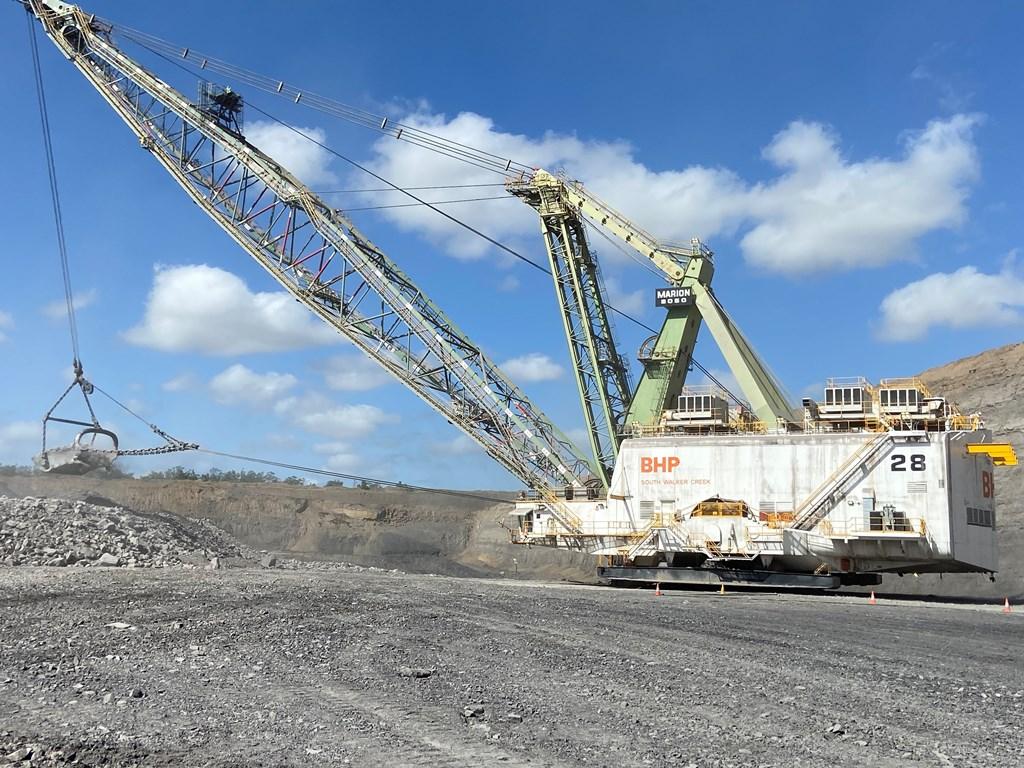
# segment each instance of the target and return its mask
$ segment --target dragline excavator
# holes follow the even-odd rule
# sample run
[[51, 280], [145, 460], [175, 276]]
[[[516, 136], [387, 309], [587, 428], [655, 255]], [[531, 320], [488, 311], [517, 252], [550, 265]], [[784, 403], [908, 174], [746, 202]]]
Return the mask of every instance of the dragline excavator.
[[[679, 396], [703, 315], [758, 416], [769, 421], [792, 418], [774, 379], [708, 290], [714, 262], [710, 251], [696, 240], [686, 249], [662, 245], [575, 183], [540, 170], [523, 170], [508, 179], [507, 189], [539, 211], [591, 444], [589, 453], [578, 449], [454, 324], [425, 294], [342, 213], [326, 204], [285, 169], [246, 141], [241, 131], [241, 97], [203, 82], [196, 104], [134, 62], [112, 41], [112, 26], [72, 5], [52, 0], [22, 0], [52, 40], [138, 136], [141, 147], [151, 152], [194, 201], [301, 302], [357, 344], [362, 350], [484, 447], [485, 451], [533, 490], [567, 486], [607, 488], [619, 443], [630, 424], [650, 424]], [[595, 258], [590, 253], [581, 216], [586, 216], [641, 253], [663, 272], [672, 287], [658, 296], [668, 311], [662, 331], [644, 347], [644, 371], [634, 394], [627, 366], [614, 342]], [[184, 49], [175, 53], [208, 66], [210, 59]], [[386, 130], [387, 119], [374, 126]]]
[[[342, 104], [103, 20], [57, 0], [17, 0], [196, 204], [292, 295], [473, 440], [527, 487], [510, 525], [514, 542], [577, 549], [605, 557], [605, 576], [612, 580], [724, 580], [825, 587], [870, 582], [884, 571], [995, 571], [992, 466], [1016, 462], [1011, 448], [991, 442], [991, 433], [915, 380], [830, 380], [821, 403], [805, 398], [799, 412], [710, 288], [715, 265], [713, 252], [696, 238], [683, 247], [660, 242], [566, 176], [527, 166]], [[240, 93], [202, 81], [199, 100], [189, 99], [134, 61], [114, 41], [114, 31], [166, 59], [179, 60], [502, 175], [507, 190], [538, 213], [587, 428], [590, 450], [577, 448], [399, 266], [351, 222], [245, 137]], [[640, 349], [641, 374], [635, 387], [616, 343], [597, 260], [587, 241], [587, 225], [632, 250], [666, 279], [654, 300], [666, 313], [661, 327]], [[748, 402], [730, 405], [726, 391], [685, 386], [701, 324], [705, 322]]]
[[[576, 181], [495, 156], [313, 94], [279, 81], [250, 73], [189, 48], [175, 46], [138, 30], [117, 26], [117, 32], [161, 56], [186, 61], [203, 70], [220, 73], [266, 91], [477, 166], [508, 173], [506, 189], [538, 211], [590, 444], [584, 472], [556, 478], [556, 486], [571, 484], [583, 477], [590, 488], [607, 489], [622, 436], [655, 422], [676, 402], [693, 359], [692, 355], [703, 317], [757, 418], [766, 424], [790, 423], [795, 419], [780, 386], [709, 289], [714, 269], [713, 254], [697, 238], [685, 247], [663, 244], [597, 198]], [[644, 370], [634, 391], [630, 381], [629, 368], [615, 342], [597, 262], [588, 245], [584, 220], [636, 251], [663, 274], [669, 286], [657, 292], [656, 303], [667, 310], [661, 331], [644, 343], [639, 356]], [[198, 109], [236, 140], [243, 140], [230, 106], [241, 106], [241, 97], [231, 91], [215, 93], [204, 82]], [[78, 35], [131, 63], [110, 37], [114, 25], [85, 16], [89, 24]], [[74, 29], [72, 6], [50, 0], [19, 0]]]

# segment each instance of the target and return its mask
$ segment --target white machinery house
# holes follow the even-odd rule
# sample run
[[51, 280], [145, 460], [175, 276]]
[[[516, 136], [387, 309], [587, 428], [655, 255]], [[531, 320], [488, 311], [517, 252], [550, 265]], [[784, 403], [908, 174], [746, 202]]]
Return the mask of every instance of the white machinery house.
[[[704, 583], [724, 581], [814, 587], [879, 583], [881, 573], [994, 572], [998, 566], [993, 467], [1013, 461], [1012, 450], [994, 443], [976, 416], [966, 418], [915, 380], [885, 381], [876, 389], [860, 378], [851, 382], [829, 381], [822, 402], [805, 401], [807, 419], [802, 430], [760, 430], [748, 421], [721, 419], [722, 396], [703, 394], [682, 395], [679, 409], [666, 412], [662, 426], [623, 441], [607, 498], [566, 501], [589, 551], [603, 558], [602, 575], [611, 580], [675, 581]], [[559, 520], [527, 501], [519, 503], [518, 541], [573, 546], [579, 541], [559, 530]]]

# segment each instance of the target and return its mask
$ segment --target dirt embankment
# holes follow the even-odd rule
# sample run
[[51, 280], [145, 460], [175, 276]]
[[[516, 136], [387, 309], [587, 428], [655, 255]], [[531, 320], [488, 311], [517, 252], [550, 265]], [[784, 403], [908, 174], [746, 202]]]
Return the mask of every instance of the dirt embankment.
[[995, 472], [997, 520], [999, 540], [999, 571], [995, 584], [976, 576], [924, 576], [918, 579], [887, 577], [885, 586], [886, 590], [925, 594], [997, 596], [1024, 594], [1024, 342], [994, 349], [926, 371], [921, 376], [931, 390], [957, 403], [965, 413], [981, 413], [987, 427], [993, 430], [995, 442], [1011, 442], [1022, 464], [1014, 467], [997, 467]]
[[397, 488], [360, 489], [339, 487], [323, 488], [273, 484], [246, 484], [194, 481], [106, 480], [87, 477], [19, 476], [0, 478], [0, 494], [77, 499], [91, 502], [112, 503], [145, 513], [169, 512], [194, 519], [207, 519], [251, 547], [301, 557], [342, 560], [358, 564], [451, 575], [496, 575], [593, 580], [594, 559], [586, 555], [514, 546], [500, 524], [511, 509], [511, 504], [499, 504], [469, 497], [430, 494]]

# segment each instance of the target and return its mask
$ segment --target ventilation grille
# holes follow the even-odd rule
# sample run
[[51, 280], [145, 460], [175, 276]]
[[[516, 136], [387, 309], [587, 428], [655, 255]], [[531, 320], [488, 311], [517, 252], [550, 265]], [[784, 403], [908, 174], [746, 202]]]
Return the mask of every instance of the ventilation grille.
[[759, 504], [759, 512], [767, 514], [792, 512], [794, 509], [793, 500], [777, 501], [765, 501], [761, 500]]
[[653, 516], [655, 508], [655, 501], [640, 501], [638, 510], [640, 519], [645, 520], [650, 520]]

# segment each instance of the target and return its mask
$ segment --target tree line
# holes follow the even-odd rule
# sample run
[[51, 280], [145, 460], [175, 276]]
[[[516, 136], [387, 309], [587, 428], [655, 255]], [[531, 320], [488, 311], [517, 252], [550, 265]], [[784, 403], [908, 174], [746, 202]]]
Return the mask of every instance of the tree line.
[[[151, 471], [145, 474], [135, 475], [116, 468], [101, 471], [104, 477], [113, 478], [132, 478], [144, 480], [191, 480], [213, 482], [280, 484], [300, 486], [315, 485], [302, 477], [293, 475], [282, 478], [273, 472], [261, 472], [250, 470], [225, 470], [214, 468], [201, 472], [181, 466], [176, 466], [168, 469]], [[0, 464], [0, 476], [30, 475], [38, 471], [29, 466], [9, 465]], [[366, 489], [375, 488], [378, 484], [363, 480], [353, 484], [355, 488]], [[344, 487], [346, 482], [332, 478], [324, 483], [324, 487]]]

